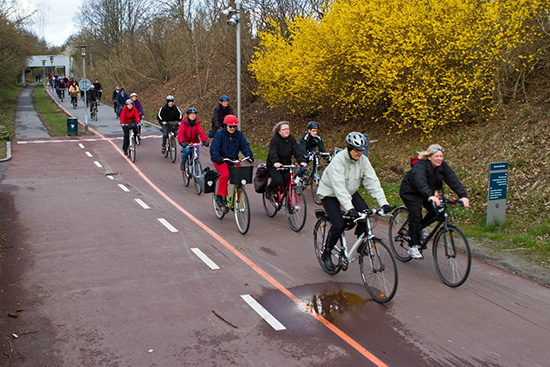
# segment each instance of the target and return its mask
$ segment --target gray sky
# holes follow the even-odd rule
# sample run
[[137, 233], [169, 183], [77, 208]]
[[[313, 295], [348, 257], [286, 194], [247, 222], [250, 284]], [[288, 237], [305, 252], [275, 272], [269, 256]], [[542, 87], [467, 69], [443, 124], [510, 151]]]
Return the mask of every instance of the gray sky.
[[33, 19], [33, 24], [30, 24], [27, 28], [40, 37], [44, 38], [50, 45], [59, 46], [63, 44], [69, 36], [77, 32], [76, 17], [79, 12], [83, 0], [16, 0], [20, 5], [23, 14], [28, 14], [34, 10], [38, 10], [37, 14]]

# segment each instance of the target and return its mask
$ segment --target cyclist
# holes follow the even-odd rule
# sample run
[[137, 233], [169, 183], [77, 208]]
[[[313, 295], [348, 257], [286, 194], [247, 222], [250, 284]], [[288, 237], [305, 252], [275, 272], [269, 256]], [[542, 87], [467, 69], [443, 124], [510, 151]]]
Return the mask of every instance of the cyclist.
[[[144, 117], [144, 113], [143, 108], [141, 102], [136, 98], [138, 97], [137, 93], [131, 93], [130, 98], [133, 102], [135, 107], [140, 115], [140, 122]], [[136, 137], [138, 142], [138, 144], [141, 140], [141, 124], [140, 124], [138, 129], [138, 133]]]
[[187, 117], [183, 119], [180, 125], [177, 136], [178, 136], [178, 142], [182, 148], [182, 156], [181, 165], [183, 166], [191, 152], [191, 147], [188, 145], [203, 142], [204, 146], [209, 147], [209, 141], [199, 119], [197, 119], [197, 110], [191, 107], [186, 110]]
[[129, 134], [130, 124], [135, 123], [135, 126], [133, 126], [133, 130], [134, 134], [137, 134], [140, 123], [140, 119], [139, 112], [134, 107], [133, 103], [131, 99], [127, 99], [125, 105], [126, 107], [121, 110], [120, 117], [120, 124], [123, 130], [124, 135], [122, 148], [125, 155], [128, 155], [129, 138]]
[[64, 97], [66, 86], [66, 84], [63, 78], [58, 78], [57, 87], [57, 93], [59, 98], [61, 99], [61, 95], [63, 94], [63, 98]]
[[69, 93], [71, 97], [71, 104], [75, 104], [76, 106], [78, 99], [78, 95], [80, 91], [76, 82], [74, 80], [69, 88]]
[[220, 102], [215, 106], [212, 119], [212, 129], [209, 135], [212, 139], [219, 130], [224, 128], [223, 123], [225, 116], [234, 114], [232, 106], [229, 103], [229, 98], [227, 95], [223, 95], [219, 98]]
[[[378, 178], [369, 160], [363, 153], [367, 145], [367, 141], [364, 135], [358, 132], [352, 132], [347, 135], [346, 140], [347, 149], [337, 154], [324, 171], [317, 193], [328, 216], [331, 226], [322, 259], [327, 270], [334, 271], [335, 269], [331, 259], [331, 252], [345, 228], [345, 224], [340, 207], [347, 211], [346, 215], [355, 218], [359, 217], [358, 211], [368, 210], [368, 205], [358, 192], [359, 187], [361, 183], [387, 214], [393, 209], [388, 203]], [[366, 230], [366, 223], [358, 223], [355, 233], [358, 236]]]
[[112, 99], [114, 106], [114, 111], [117, 116], [118, 116], [117, 111], [117, 105], [116, 100], [118, 95], [120, 91], [120, 87], [118, 86], [116, 86], [116, 87], [112, 94]]
[[177, 134], [179, 123], [183, 118], [183, 116], [180, 110], [174, 103], [175, 99], [171, 94], [166, 97], [166, 103], [161, 107], [157, 116], [158, 121], [161, 125], [163, 134], [162, 139], [162, 154], [166, 153], [166, 141], [168, 136], [169, 130]]
[[271, 177], [271, 181], [266, 188], [266, 196], [269, 198], [273, 197], [279, 186], [288, 181], [290, 175], [289, 171], [281, 171], [277, 169], [284, 165], [288, 165], [292, 164], [292, 155], [295, 159], [302, 167], [308, 167], [304, 160], [304, 154], [298, 145], [296, 140], [290, 133], [290, 126], [288, 121], [280, 121], [274, 126], [273, 131], [274, 135], [270, 142], [268, 155], [266, 163], [269, 173]]
[[[307, 124], [307, 130], [301, 137], [298, 143], [299, 146], [304, 153], [305, 154], [304, 159], [306, 163], [310, 163], [308, 161], [309, 159], [307, 154], [310, 152], [326, 152], [325, 149], [324, 144], [321, 138], [318, 134], [319, 129], [319, 125], [316, 121], [312, 121]], [[301, 167], [297, 173], [294, 180], [296, 184], [299, 184], [301, 178], [304, 174], [306, 172], [306, 168]]]
[[115, 111], [118, 111], [117, 114], [120, 114], [125, 105], [127, 100], [131, 98], [130, 97], [125, 91], [124, 88], [120, 88], [118, 95], [117, 94], [115, 102], [117, 110]]
[[93, 85], [97, 92], [98, 96], [98, 102], [100, 101], [102, 94], [102, 86], [98, 79], [97, 78], [93, 84]]
[[253, 154], [246, 139], [240, 130], [236, 130], [239, 124], [237, 117], [233, 115], [228, 115], [224, 118], [223, 123], [226, 127], [214, 136], [210, 150], [211, 161], [213, 162], [216, 169], [220, 174], [218, 186], [218, 193], [217, 202], [218, 206], [222, 207], [226, 205], [226, 198], [228, 195], [228, 190], [227, 186], [229, 179], [229, 174], [228, 165], [234, 165], [230, 162], [223, 161], [225, 157], [234, 160], [238, 159], [239, 152], [242, 152], [245, 157], [249, 157], [253, 163]]
[[[420, 247], [422, 234], [421, 231], [425, 225], [437, 216], [436, 208], [441, 205], [439, 193], [442, 193], [443, 185], [443, 181], [457, 194], [465, 207], [469, 207], [469, 202], [466, 191], [458, 178], [454, 172], [444, 160], [444, 150], [439, 144], [431, 144], [426, 151], [419, 152], [418, 159], [413, 165], [411, 170], [407, 172], [401, 184], [399, 193], [409, 213], [409, 234], [411, 238], [411, 246], [408, 251], [412, 258], [420, 259], [424, 258], [420, 251]], [[424, 218], [422, 218], [422, 206], [428, 211]]]
[[92, 112], [94, 104], [97, 104], [98, 100], [98, 93], [94, 85], [91, 85], [90, 88], [89, 92], [87, 94], [87, 103], [89, 104], [90, 108], [90, 112]]

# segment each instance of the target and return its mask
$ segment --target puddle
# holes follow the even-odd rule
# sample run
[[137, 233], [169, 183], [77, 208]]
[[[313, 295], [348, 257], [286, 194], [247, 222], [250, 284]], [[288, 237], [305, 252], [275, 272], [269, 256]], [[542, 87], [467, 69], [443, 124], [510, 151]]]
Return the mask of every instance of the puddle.
[[354, 293], [343, 291], [336, 292], [333, 292], [315, 295], [305, 301], [306, 304], [315, 312], [330, 321], [333, 321], [336, 316], [347, 313], [364, 304], [367, 300]]

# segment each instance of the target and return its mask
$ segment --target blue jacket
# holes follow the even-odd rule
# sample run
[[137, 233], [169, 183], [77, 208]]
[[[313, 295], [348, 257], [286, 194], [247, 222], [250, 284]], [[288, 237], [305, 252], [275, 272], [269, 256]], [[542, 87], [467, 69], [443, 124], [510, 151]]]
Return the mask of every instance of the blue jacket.
[[127, 99], [130, 99], [129, 95], [124, 91], [124, 94], [120, 93], [117, 95], [116, 100], [115, 99], [117, 105], [124, 107]]
[[[215, 135], [211, 143], [210, 149], [211, 161], [214, 162], [219, 158], [227, 158], [235, 160], [238, 159], [239, 151], [243, 153], [245, 157], [254, 157], [247, 141], [241, 131], [237, 130], [231, 134], [225, 128]], [[225, 162], [230, 165], [230, 162]]]

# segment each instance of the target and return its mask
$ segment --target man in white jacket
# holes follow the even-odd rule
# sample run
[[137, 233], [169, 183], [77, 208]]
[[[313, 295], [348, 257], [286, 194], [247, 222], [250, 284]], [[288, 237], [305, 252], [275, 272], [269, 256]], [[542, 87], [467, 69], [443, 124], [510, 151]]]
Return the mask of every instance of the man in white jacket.
[[[369, 193], [386, 213], [391, 211], [392, 207], [388, 203], [378, 178], [369, 160], [363, 153], [367, 145], [367, 140], [363, 134], [356, 132], [351, 132], [346, 138], [347, 149], [337, 154], [332, 160], [324, 172], [317, 192], [330, 221], [331, 226], [322, 259], [327, 270], [334, 271], [335, 269], [331, 259], [331, 252], [345, 228], [345, 224], [340, 207], [345, 208], [347, 216], [358, 217], [358, 211], [363, 211], [369, 207], [358, 192], [361, 182]], [[365, 231], [366, 224], [359, 222], [355, 232], [358, 236]]]

